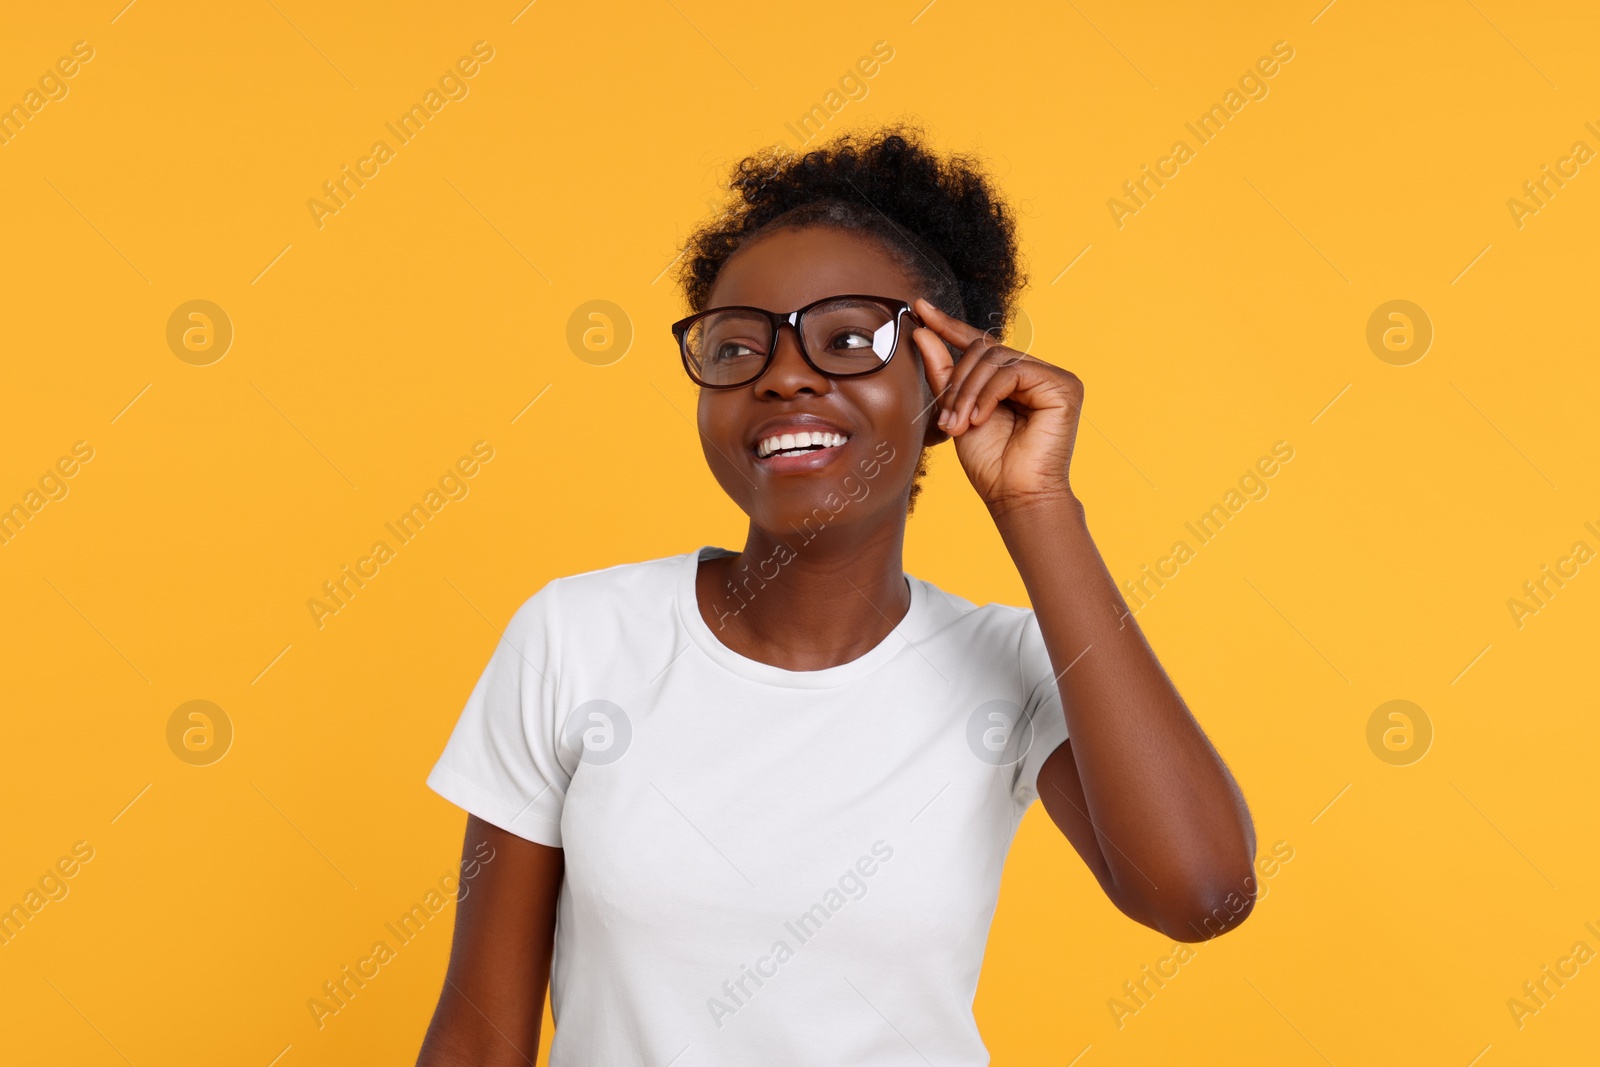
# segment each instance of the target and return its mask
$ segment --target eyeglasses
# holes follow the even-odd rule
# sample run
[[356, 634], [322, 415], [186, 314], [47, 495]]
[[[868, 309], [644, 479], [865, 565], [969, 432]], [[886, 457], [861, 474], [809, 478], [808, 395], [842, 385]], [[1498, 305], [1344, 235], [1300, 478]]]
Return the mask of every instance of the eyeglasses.
[[746, 385], [760, 378], [772, 363], [778, 331], [786, 324], [795, 330], [802, 357], [811, 368], [830, 378], [854, 378], [874, 373], [886, 366], [899, 346], [903, 318], [909, 316], [915, 326], [923, 325], [905, 300], [848, 293], [824, 298], [792, 312], [780, 313], [749, 306], [729, 306], [709, 309], [675, 322], [670, 328], [678, 341], [685, 370], [696, 383], [707, 388], [730, 388]]

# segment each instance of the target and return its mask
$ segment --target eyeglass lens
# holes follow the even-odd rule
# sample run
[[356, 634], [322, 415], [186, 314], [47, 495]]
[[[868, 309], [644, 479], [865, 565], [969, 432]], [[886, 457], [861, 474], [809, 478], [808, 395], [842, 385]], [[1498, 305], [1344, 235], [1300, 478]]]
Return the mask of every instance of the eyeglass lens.
[[[875, 369], [891, 358], [896, 340], [896, 310], [880, 302], [855, 299], [839, 299], [816, 305], [801, 316], [802, 346], [813, 363], [826, 374], [852, 375]], [[710, 385], [739, 384], [753, 379], [760, 373], [774, 342], [773, 325], [768, 317], [738, 308], [716, 311], [696, 321], [685, 334], [687, 354], [700, 378]]]

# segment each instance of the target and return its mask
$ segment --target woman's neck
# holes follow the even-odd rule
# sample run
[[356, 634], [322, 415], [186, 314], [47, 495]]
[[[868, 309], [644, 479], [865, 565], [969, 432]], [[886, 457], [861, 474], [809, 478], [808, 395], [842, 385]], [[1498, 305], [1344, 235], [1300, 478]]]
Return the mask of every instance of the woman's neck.
[[911, 603], [901, 561], [905, 526], [863, 532], [847, 527], [781, 536], [751, 525], [744, 550], [735, 555], [702, 561], [696, 576], [697, 600], [706, 623], [725, 645], [747, 658], [794, 671], [821, 670], [852, 661], [877, 646], [906, 615]]

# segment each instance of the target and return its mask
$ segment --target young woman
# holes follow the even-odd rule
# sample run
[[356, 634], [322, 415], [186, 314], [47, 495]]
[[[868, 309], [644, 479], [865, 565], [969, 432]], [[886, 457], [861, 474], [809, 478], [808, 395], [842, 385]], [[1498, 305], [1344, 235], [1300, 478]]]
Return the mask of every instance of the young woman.
[[[1179, 941], [1200, 941], [1240, 923], [1254, 903], [1254, 831], [1240, 790], [1146, 644], [1095, 547], [1068, 474], [1084, 387], [1070, 371], [997, 343], [982, 327], [1008, 322], [1020, 284], [1013, 217], [973, 161], [930, 152], [914, 128], [847, 137], [797, 158], [750, 157], [734, 173], [739, 206], [693, 236], [681, 275], [692, 315], [674, 326], [684, 367], [699, 387], [698, 431], [711, 472], [750, 519], [742, 551], [714, 547], [552, 580], [517, 611], [467, 704], [428, 785], [469, 812], [464, 855], [477, 871], [459, 905], [447, 978], [418, 1064], [532, 1064], [548, 977], [552, 984], [553, 1067], [989, 1063], [971, 1010], [1004, 860], [1021, 817], [1036, 797], [1122, 913]], [[902, 545], [927, 450], [949, 439], [1026, 586], [1033, 608], [973, 604], [902, 571]]]

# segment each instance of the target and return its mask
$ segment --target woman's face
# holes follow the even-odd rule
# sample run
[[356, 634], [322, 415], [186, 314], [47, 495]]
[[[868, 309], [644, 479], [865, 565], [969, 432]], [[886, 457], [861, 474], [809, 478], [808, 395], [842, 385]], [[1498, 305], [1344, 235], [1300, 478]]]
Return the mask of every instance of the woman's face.
[[[829, 379], [803, 361], [794, 329], [781, 328], [771, 364], [757, 381], [735, 388], [700, 390], [697, 420], [708, 465], [722, 487], [756, 525], [781, 540], [796, 534], [807, 538], [824, 527], [870, 529], [876, 524], [904, 522], [910, 485], [922, 446], [944, 438], [934, 425], [920, 352], [910, 338], [913, 322], [905, 317], [896, 351], [884, 369], [858, 379]], [[714, 284], [706, 306], [745, 305], [786, 313], [833, 294], [865, 294], [910, 300], [927, 294], [874, 238], [831, 227], [781, 228], [747, 245], [727, 261]], [[844, 443], [800, 456], [759, 458], [758, 443], [774, 435], [803, 431], [845, 435]]]

